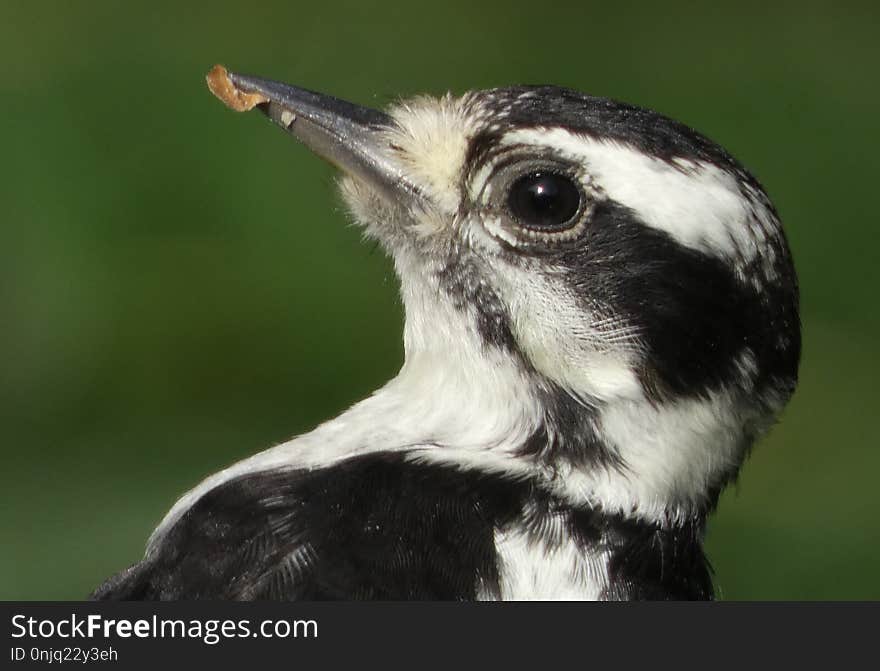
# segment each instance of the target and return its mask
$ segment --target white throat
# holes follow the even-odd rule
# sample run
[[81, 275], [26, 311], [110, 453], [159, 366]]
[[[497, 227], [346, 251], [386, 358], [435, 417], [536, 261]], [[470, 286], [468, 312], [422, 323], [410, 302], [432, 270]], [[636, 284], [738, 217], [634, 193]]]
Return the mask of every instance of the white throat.
[[354, 456], [377, 452], [406, 451], [416, 460], [447, 463], [515, 476], [536, 476], [546, 481], [548, 488], [564, 500], [664, 523], [688, 514], [692, 503], [699, 500], [713, 474], [738, 459], [742, 420], [727, 393], [658, 407], [643, 398], [620, 399], [602, 406], [593, 421], [594, 429], [623, 460], [624, 468], [610, 466], [578, 467], [565, 463], [548, 465], [520, 452], [523, 445], [542, 425], [544, 410], [527, 374], [511, 354], [483, 343], [473, 324], [473, 315], [452, 305], [430, 281], [407, 281], [410, 269], [399, 268], [407, 314], [405, 333], [406, 361], [397, 376], [371, 396], [308, 433], [254, 455], [207, 478], [178, 501], [151, 537], [150, 546], [204, 493], [240, 475], [273, 469], [322, 468]]

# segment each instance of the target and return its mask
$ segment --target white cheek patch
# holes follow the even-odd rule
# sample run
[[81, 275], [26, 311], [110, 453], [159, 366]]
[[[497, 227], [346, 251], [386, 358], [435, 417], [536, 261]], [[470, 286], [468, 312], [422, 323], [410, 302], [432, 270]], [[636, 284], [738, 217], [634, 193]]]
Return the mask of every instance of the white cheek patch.
[[540, 273], [509, 266], [496, 273], [495, 281], [509, 310], [513, 331], [518, 344], [535, 368], [550, 380], [579, 396], [604, 401], [620, 398], [643, 398], [643, 389], [633, 369], [638, 357], [637, 334], [634, 329], [612, 324], [592, 313], [565, 288], [565, 282], [553, 282]]
[[571, 160], [583, 163], [598, 187], [611, 199], [633, 210], [645, 224], [667, 233], [681, 244], [717, 257], [748, 261], [757, 257], [764, 249], [767, 238], [775, 228], [775, 219], [760, 200], [749, 199], [744, 195], [735, 176], [711, 164], [680, 159], [673, 165], [616, 142], [599, 140], [558, 128], [537, 128], [512, 132], [504, 137], [505, 144], [530, 144], [539, 147], [551, 147]]

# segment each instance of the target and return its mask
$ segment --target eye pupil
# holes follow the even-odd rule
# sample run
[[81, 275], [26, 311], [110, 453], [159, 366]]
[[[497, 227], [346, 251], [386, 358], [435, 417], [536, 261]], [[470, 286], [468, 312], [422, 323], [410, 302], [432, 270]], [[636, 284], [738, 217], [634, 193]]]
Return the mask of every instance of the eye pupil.
[[580, 209], [581, 197], [580, 191], [570, 178], [563, 175], [546, 172], [535, 172], [518, 178], [513, 184], [509, 193], [509, 206], [512, 213], [524, 226], [533, 228], [550, 229], [563, 227], [571, 221]]

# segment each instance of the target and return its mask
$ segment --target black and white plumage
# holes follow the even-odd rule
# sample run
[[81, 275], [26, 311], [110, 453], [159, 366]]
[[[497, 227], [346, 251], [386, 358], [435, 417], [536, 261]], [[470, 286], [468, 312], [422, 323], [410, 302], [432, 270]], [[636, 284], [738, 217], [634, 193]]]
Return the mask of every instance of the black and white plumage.
[[551, 86], [498, 89], [399, 103], [386, 114], [275, 82], [231, 74], [236, 89], [268, 99], [260, 107], [271, 119], [342, 170], [341, 189], [354, 218], [393, 258], [405, 307], [405, 363], [396, 377], [368, 398], [313, 431], [247, 459], [206, 479], [176, 504], [151, 538], [143, 560], [104, 583], [92, 596], [98, 599], [703, 599], [713, 597], [712, 577], [701, 545], [707, 517], [753, 445], [782, 409], [796, 386], [800, 341], [796, 276], [778, 216], [759, 183], [723, 149], [689, 128], [648, 110]]

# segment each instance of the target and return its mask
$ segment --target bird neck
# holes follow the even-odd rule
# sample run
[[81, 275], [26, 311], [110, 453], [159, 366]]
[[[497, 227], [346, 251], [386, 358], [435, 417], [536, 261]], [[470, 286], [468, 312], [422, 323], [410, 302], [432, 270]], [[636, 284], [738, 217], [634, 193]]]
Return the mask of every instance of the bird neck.
[[406, 313], [404, 332], [405, 363], [397, 376], [370, 399], [352, 409], [382, 428], [383, 439], [372, 444], [395, 444], [424, 453], [423, 458], [504, 473], [543, 476], [559, 497], [657, 523], [693, 519], [712, 506], [719, 490], [739, 465], [748, 439], [742, 432], [743, 417], [734, 395], [721, 391], [659, 403], [639, 393], [608, 394], [600, 400], [551, 380], [534, 367], [512, 339], [487, 337], [486, 313], [478, 309], [483, 298], [476, 294], [458, 302], [456, 295], [478, 290], [444, 287], [441, 272], [418, 275], [407, 264], [407, 255], [395, 257]]
[[468, 311], [438, 298], [437, 291], [415, 291], [403, 284], [407, 316], [405, 328], [405, 362], [397, 376], [367, 398], [312, 431], [250, 457], [206, 479], [177, 503], [159, 529], [165, 528], [205, 492], [239, 475], [272, 469], [323, 468], [352, 457], [379, 452], [406, 452], [415, 460], [445, 464], [513, 478], [533, 478], [558, 500], [667, 529], [703, 520], [727, 476], [737, 468], [742, 452], [742, 436], [734, 430], [742, 417], [731, 413], [731, 400], [721, 393], [657, 405], [646, 399], [626, 398], [592, 404], [536, 374], [507, 349], [485, 343]]

